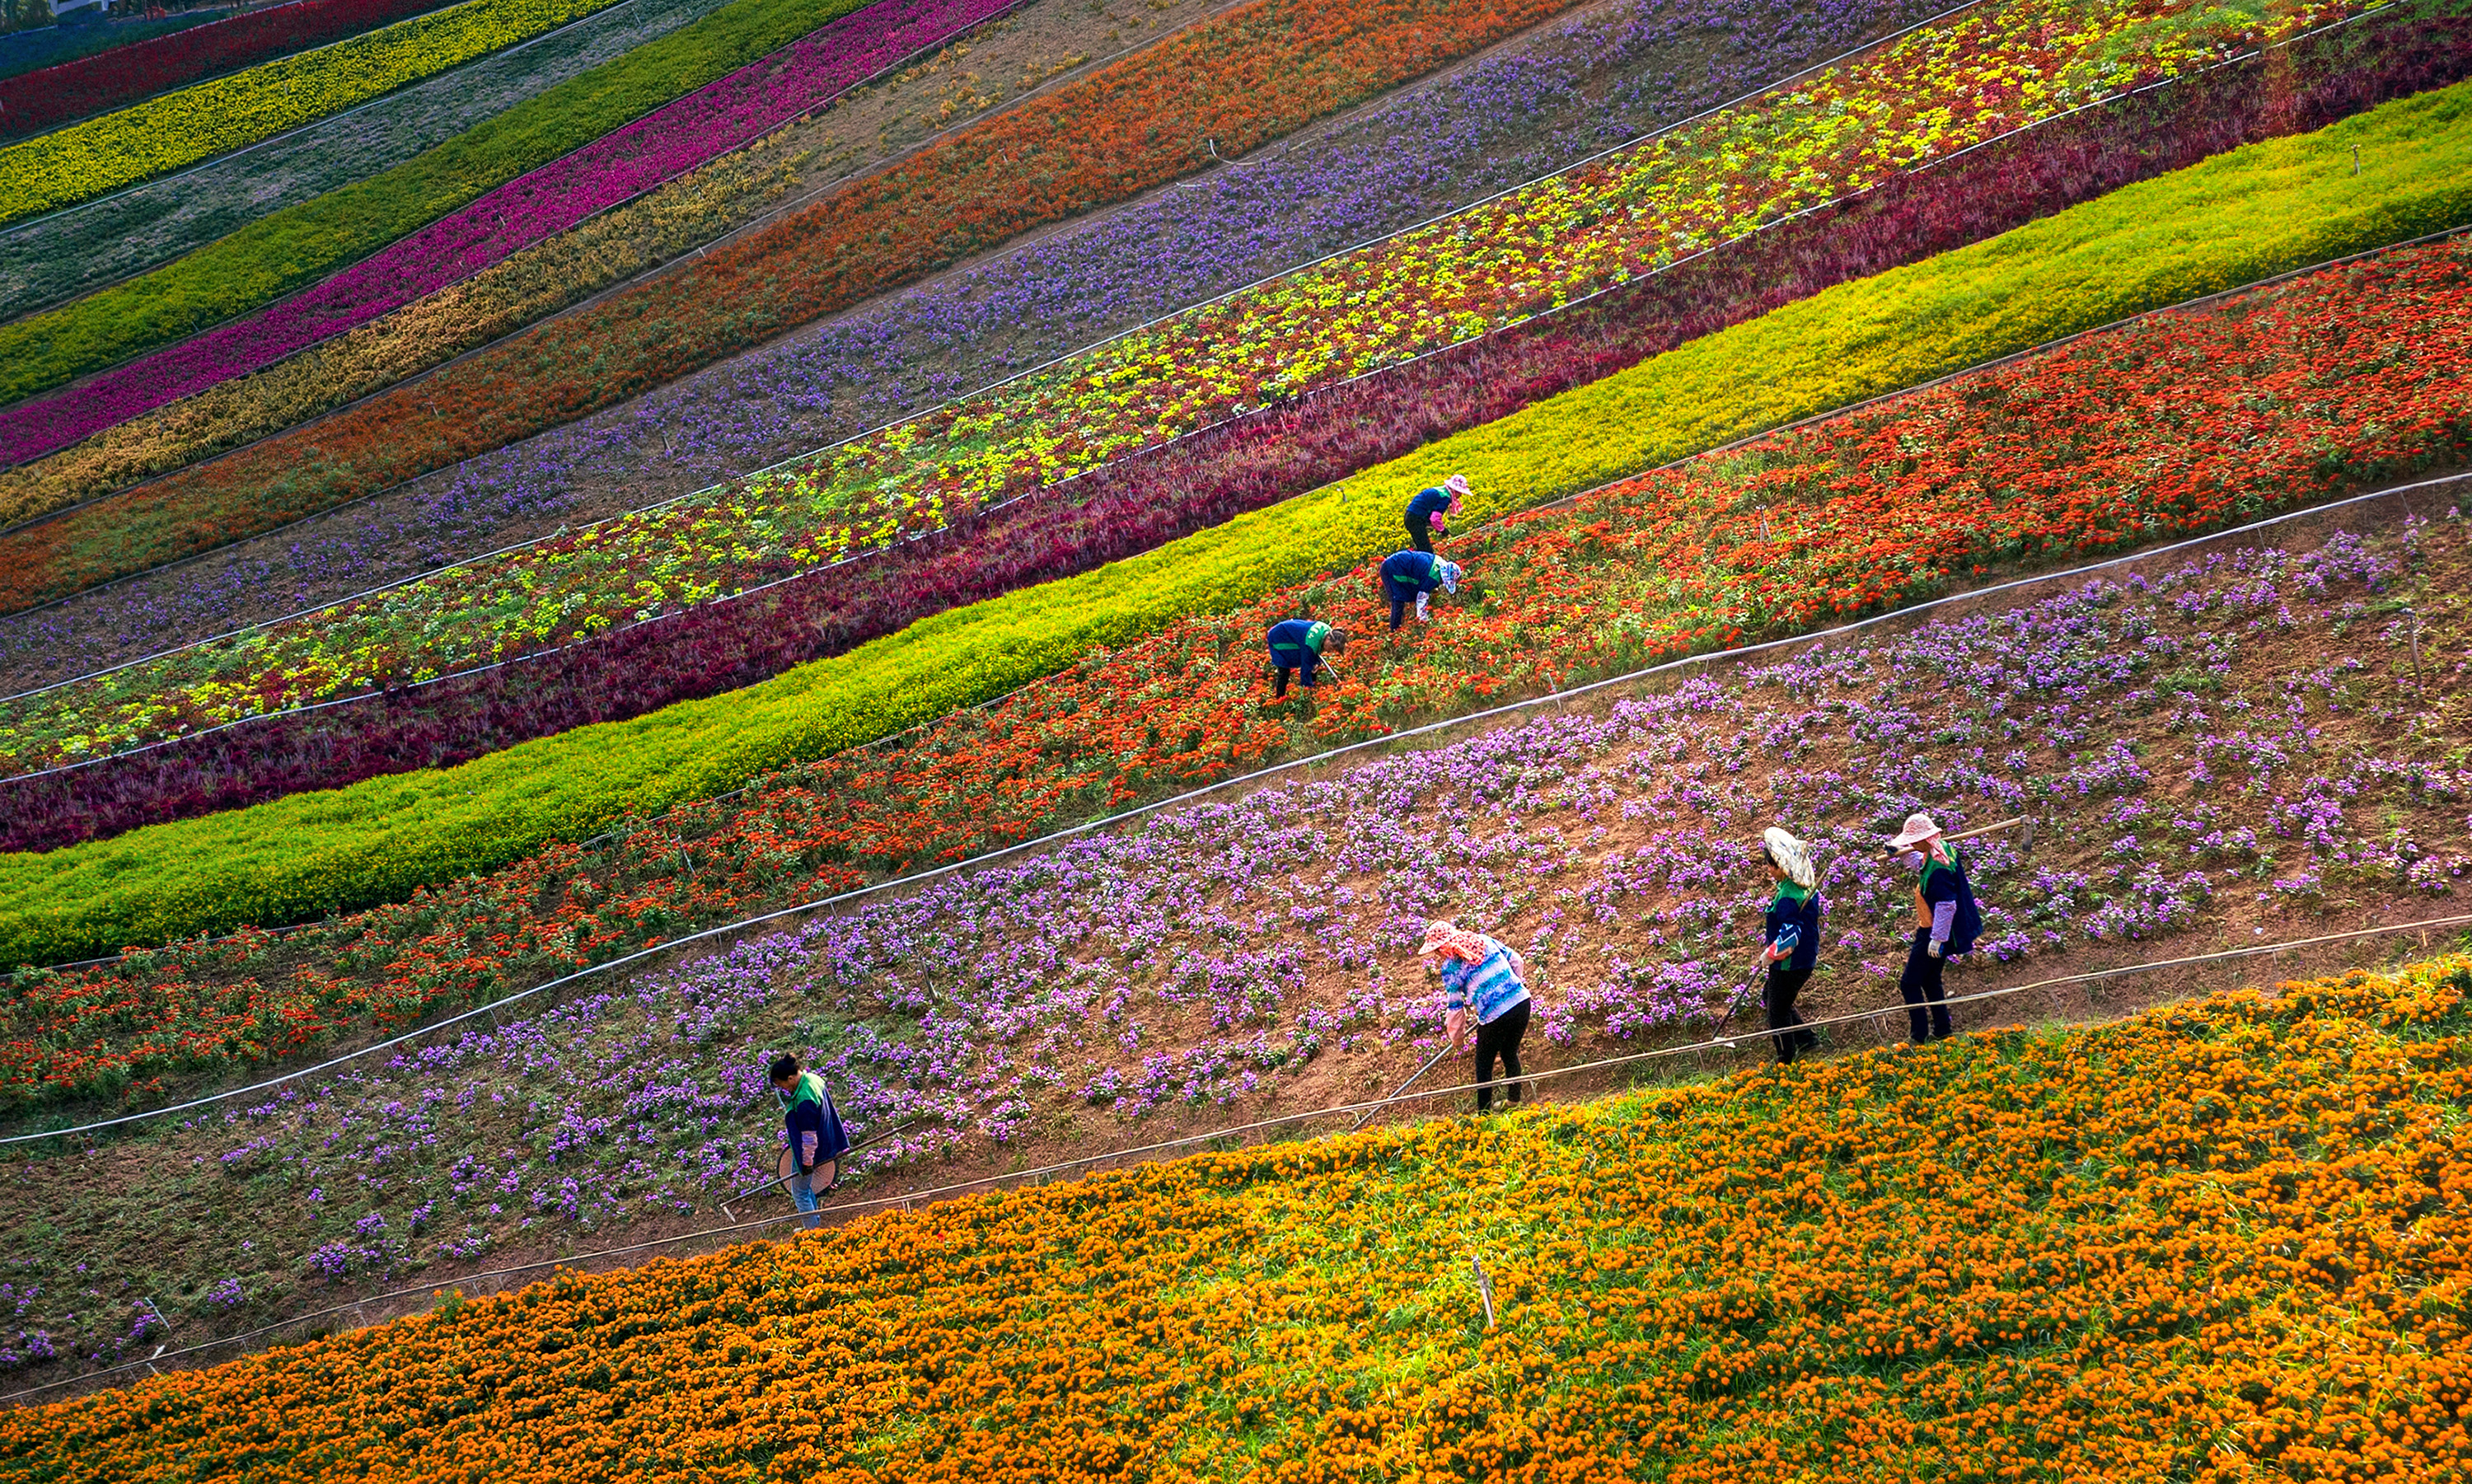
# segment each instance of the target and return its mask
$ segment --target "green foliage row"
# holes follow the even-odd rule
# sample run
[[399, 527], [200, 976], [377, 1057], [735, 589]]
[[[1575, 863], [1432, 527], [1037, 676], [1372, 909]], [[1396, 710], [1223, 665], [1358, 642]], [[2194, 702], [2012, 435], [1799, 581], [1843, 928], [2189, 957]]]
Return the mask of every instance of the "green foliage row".
[[467, 0], [457, 5], [157, 96], [0, 148], [0, 221], [12, 221], [82, 202], [249, 145], [337, 112], [548, 31], [600, 8], [609, 0]]
[[161, 268], [54, 310], [0, 327], [0, 401], [16, 401], [185, 337], [293, 293], [466, 204], [496, 186], [559, 157], [853, 11], [868, 0], [741, 0], [559, 84], [378, 176], [287, 207]]
[[2249, 146], [1959, 251], [1823, 293], [1329, 487], [1124, 562], [935, 616], [898, 634], [741, 691], [522, 745], [451, 769], [405, 775], [165, 826], [47, 854], [0, 857], [0, 965], [62, 961], [249, 923], [269, 924], [405, 898], [417, 887], [515, 860], [550, 838], [582, 836], [615, 819], [725, 792], [774, 768], [876, 739], [1017, 687], [1188, 614], [1226, 611], [1272, 589], [1378, 556], [1397, 544], [1397, 514], [1410, 492], [1450, 468], [1470, 475], [1477, 519], [1524, 509], [1747, 434], [1897, 389], [2098, 324], [2472, 220], [2472, 83], [2390, 105], [2313, 134]]

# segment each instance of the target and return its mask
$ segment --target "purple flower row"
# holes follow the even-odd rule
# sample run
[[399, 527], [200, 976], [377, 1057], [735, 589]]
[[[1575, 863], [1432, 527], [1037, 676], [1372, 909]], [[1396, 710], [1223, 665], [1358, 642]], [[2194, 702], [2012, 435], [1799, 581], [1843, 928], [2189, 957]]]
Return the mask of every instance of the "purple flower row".
[[[2389, 69], [2226, 71], [2164, 93], [2088, 110], [1926, 173], [1897, 177], [1859, 200], [1635, 283], [1560, 316], [1483, 337], [1314, 397], [1110, 462], [1083, 478], [845, 568], [823, 568], [751, 599], [702, 604], [526, 662], [194, 735], [56, 774], [0, 780], [0, 850], [36, 851], [372, 777], [458, 763], [528, 740], [754, 683], [810, 659], [841, 653], [940, 611], [1136, 554], [1604, 376], [1690, 339], [1850, 278], [1982, 239], [2050, 211], [2213, 155], [2241, 139], [2417, 89], [2433, 62], [2431, 50], [2399, 48]], [[2092, 762], [2071, 783], [2083, 795], [2110, 786], [2111, 775]], [[2359, 477], [2332, 456], [2322, 462], [2328, 491]], [[2452, 55], [2457, 71], [2472, 61], [2472, 44]]]
[[1808, 8], [1783, 0], [1714, 0], [1679, 7], [1630, 0], [1575, 17], [1300, 139], [804, 329], [620, 407], [439, 473], [375, 502], [152, 576], [83, 594], [56, 609], [0, 618], [0, 668], [15, 690], [230, 628], [235, 615], [273, 616], [609, 512], [606, 490], [682, 493], [899, 417], [1145, 321], [1572, 163], [1644, 128], [1683, 117], [1933, 12], [1931, 0], [1836, 0]]
[[[263, 1248], [258, 1272], [188, 1274], [205, 1293], [187, 1311], [211, 1327], [240, 1291], [276, 1299], [297, 1286], [424, 1266], [704, 1209], [771, 1176], [779, 1122], [762, 1068], [782, 1048], [821, 1070], [859, 1135], [901, 1131], [854, 1162], [880, 1173], [936, 1155], [994, 1162], [1063, 1130], [1076, 1153], [1139, 1139], [1129, 1127], [1163, 1111], [1251, 1105], [1312, 1065], [1352, 1057], [1344, 1086], [1438, 1044], [1438, 998], [1410, 954], [1426, 918], [1442, 915], [1509, 939], [1541, 969], [1533, 1060], [1561, 1064], [1706, 1025], [1746, 977], [1768, 888], [1748, 842], [1778, 822], [1815, 841], [1823, 879], [1821, 1004], [1892, 1004], [1913, 877], [1869, 847], [1913, 808], [1954, 826], [2031, 811], [2042, 827], [2031, 850], [2003, 835], [1970, 848], [1990, 962], [2217, 925], [2284, 929], [2328, 891], [2453, 894], [2464, 881], [2472, 774], [2412, 758], [2416, 698], [2390, 682], [2403, 641], [2342, 614], [2405, 581], [2430, 534], [2415, 527], [2373, 544], [2340, 536], [2316, 551], [2217, 554], [2159, 576], [2082, 584], [2041, 603], [1715, 675], [1582, 715], [1545, 717], [1076, 841], [1036, 857], [963, 873], [432, 1047], [149, 1136], [149, 1183], [113, 1196], [80, 1179], [18, 1185], [27, 1233], [83, 1230], [58, 1202], [103, 1200], [86, 1220], [142, 1222], [136, 1202], [230, 1221]], [[30, 1235], [20, 1290], [72, 1296], [74, 1250]], [[38, 1299], [6, 1321], [59, 1337], [78, 1332]], [[2235, 732], [2272, 740], [2271, 751], [2226, 748]]]
[[712, 159], [834, 97], [902, 59], [1006, 10], [1018, 0], [879, 0], [575, 152], [517, 179], [307, 291], [64, 391], [0, 411], [0, 461], [16, 464], [64, 447], [101, 429], [268, 365], [478, 272], [529, 246]]

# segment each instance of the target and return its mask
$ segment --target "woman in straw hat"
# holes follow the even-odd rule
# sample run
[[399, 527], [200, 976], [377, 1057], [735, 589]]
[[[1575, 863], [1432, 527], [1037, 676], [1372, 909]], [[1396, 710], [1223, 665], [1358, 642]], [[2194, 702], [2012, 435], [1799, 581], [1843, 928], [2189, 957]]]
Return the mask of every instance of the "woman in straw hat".
[[1969, 952], [1981, 931], [1982, 918], [1966, 874], [1963, 856], [1927, 813], [1913, 813], [1889, 848], [1915, 852], [1907, 861], [1921, 871], [1915, 893], [1915, 922], [1900, 985], [1901, 997], [1909, 1007], [1911, 1040], [1916, 1044], [1950, 1036], [1953, 1026], [1944, 1000], [1943, 974], [1947, 960]]
[[1475, 1019], [1477, 1103], [1479, 1113], [1490, 1111], [1494, 1061], [1499, 1058], [1509, 1080], [1509, 1103], [1519, 1104], [1523, 1089], [1518, 1049], [1531, 1017], [1530, 995], [1523, 976], [1526, 965], [1516, 951], [1487, 935], [1459, 929], [1449, 921], [1431, 921], [1417, 952], [1420, 959], [1439, 971], [1445, 990], [1446, 1027], [1454, 1053], [1465, 1048], [1470, 1016]]
[[1776, 894], [1768, 906], [1765, 924], [1767, 979], [1764, 1000], [1778, 1065], [1791, 1065], [1801, 1052], [1817, 1046], [1818, 1039], [1796, 1013], [1795, 999], [1815, 971], [1822, 906], [1817, 891], [1817, 876], [1806, 843], [1782, 828], [1771, 826], [1762, 832], [1764, 853], [1776, 884]]
[[1406, 510], [1406, 528], [1415, 551], [1433, 553], [1432, 538], [1448, 532], [1445, 516], [1457, 511], [1461, 500], [1469, 494], [1470, 487], [1464, 474], [1453, 473], [1442, 486], [1421, 490], [1413, 497]]

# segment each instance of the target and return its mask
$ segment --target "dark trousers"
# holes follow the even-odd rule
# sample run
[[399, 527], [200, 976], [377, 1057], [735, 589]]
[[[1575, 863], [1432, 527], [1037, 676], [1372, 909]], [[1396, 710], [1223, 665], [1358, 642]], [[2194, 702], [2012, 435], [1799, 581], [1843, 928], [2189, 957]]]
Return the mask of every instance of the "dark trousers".
[[1818, 1035], [1806, 1028], [1794, 1004], [1796, 996], [1812, 976], [1812, 969], [1789, 969], [1781, 961], [1769, 967], [1764, 998], [1769, 1030], [1781, 1033], [1772, 1038], [1778, 1065], [1791, 1065], [1800, 1052], [1818, 1044]]
[[[1278, 664], [1275, 668], [1274, 698], [1283, 698], [1287, 692], [1291, 677], [1295, 671], [1295, 667]], [[1313, 668], [1307, 667], [1304, 672], [1303, 682], [1309, 691], [1317, 685], [1317, 676]]]
[[1410, 515], [1405, 522], [1414, 550], [1430, 554], [1433, 552], [1430, 516], [1426, 515]]
[[1910, 1007], [1909, 1015], [1911, 1041], [1916, 1044], [1950, 1036], [1952, 1027], [1950, 1014], [1944, 1003], [1943, 975], [1946, 960], [1928, 953], [1930, 929], [1918, 926], [1913, 932], [1899, 986], [1902, 1000]]
[[1390, 604], [1390, 629], [1394, 632], [1401, 628], [1407, 611], [1414, 603], [1419, 594], [1414, 587], [1403, 588], [1385, 580], [1385, 592]]
[[1524, 999], [1492, 1021], [1478, 1026], [1475, 1046], [1478, 1110], [1482, 1112], [1490, 1110], [1494, 1062], [1498, 1056], [1509, 1081], [1508, 1091], [1509, 1102], [1515, 1105], [1521, 1101], [1523, 1089], [1517, 1049], [1530, 1021], [1531, 1001]]

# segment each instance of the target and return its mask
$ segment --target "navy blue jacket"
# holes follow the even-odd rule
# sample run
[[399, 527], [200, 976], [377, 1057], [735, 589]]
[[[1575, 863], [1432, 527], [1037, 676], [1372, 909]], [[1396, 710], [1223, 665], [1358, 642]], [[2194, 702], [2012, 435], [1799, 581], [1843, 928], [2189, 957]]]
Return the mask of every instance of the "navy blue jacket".
[[1441, 588], [1441, 580], [1438, 571], [1439, 559], [1433, 554], [1404, 549], [1395, 553], [1385, 561], [1380, 570], [1384, 584], [1393, 596], [1429, 594]]
[[1454, 497], [1448, 491], [1435, 487], [1425, 489], [1413, 497], [1407, 508], [1406, 516], [1412, 527], [1423, 518], [1446, 511]]
[[1815, 968], [1819, 936], [1821, 902], [1816, 891], [1806, 892], [1798, 902], [1785, 890], [1786, 883], [1780, 883], [1780, 889], [1766, 910], [1765, 942], [1774, 944], [1784, 928], [1790, 925], [1798, 933], [1799, 941], [1787, 958], [1777, 961], [1788, 971], [1810, 971]]
[[1956, 902], [1955, 919], [1943, 952], [1952, 957], [1970, 951], [1982, 930], [1982, 917], [1967, 877], [1963, 855], [1956, 846], [1948, 847], [1952, 864], [1943, 864], [1926, 854], [1919, 889], [1926, 907], [1935, 907], [1945, 900]]
[[784, 1123], [791, 1149], [803, 1156], [801, 1134], [813, 1132], [818, 1136], [814, 1162], [820, 1164], [845, 1152], [849, 1144], [821, 1077], [813, 1071], [801, 1071], [796, 1091], [788, 1096]]
[[1267, 635], [1268, 648], [1273, 663], [1281, 668], [1300, 669], [1304, 684], [1313, 685], [1322, 655], [1309, 641], [1318, 621], [1306, 619], [1289, 619], [1272, 627]]

